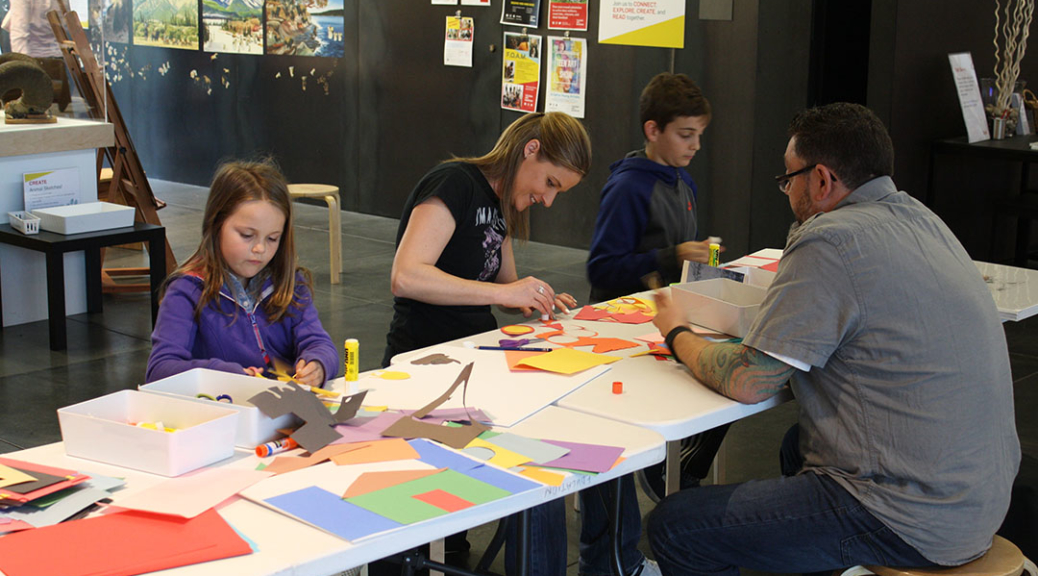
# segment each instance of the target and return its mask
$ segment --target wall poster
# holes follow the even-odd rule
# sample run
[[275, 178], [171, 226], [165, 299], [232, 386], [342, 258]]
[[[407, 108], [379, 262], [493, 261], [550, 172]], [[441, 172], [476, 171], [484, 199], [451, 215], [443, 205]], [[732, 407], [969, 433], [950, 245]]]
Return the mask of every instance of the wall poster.
[[263, 33], [262, 20], [263, 0], [202, 0], [203, 11], [202, 15], [203, 25], [202, 29], [203, 49], [209, 52], [263, 54]]
[[502, 5], [502, 9], [501, 24], [530, 27], [535, 28], [539, 27], [539, 17], [541, 0], [503, 0]]
[[548, 28], [556, 30], [567, 30], [586, 31], [588, 23], [588, 0], [549, 0], [548, 9]]
[[133, 0], [133, 44], [138, 45], [197, 50], [199, 29], [198, 6], [196, 0]]
[[601, 0], [598, 43], [674, 48], [684, 48], [684, 26], [685, 0]]
[[545, 104], [545, 112], [558, 111], [564, 112], [576, 118], [584, 118], [586, 94], [587, 42], [582, 38], [574, 38], [549, 36], [547, 40], [548, 52], [548, 83]]
[[446, 27], [444, 51], [444, 65], [468, 67], [472, 67], [474, 24], [473, 17], [463, 17], [447, 16], [446, 21]]
[[529, 113], [536, 112], [538, 103], [541, 60], [540, 52], [542, 36], [536, 35], [527, 35], [518, 33], [504, 32], [504, 49], [502, 72], [502, 89], [501, 108]]
[[342, 57], [344, 53], [344, 19], [343, 0], [266, 0], [267, 28], [267, 53], [302, 56]]

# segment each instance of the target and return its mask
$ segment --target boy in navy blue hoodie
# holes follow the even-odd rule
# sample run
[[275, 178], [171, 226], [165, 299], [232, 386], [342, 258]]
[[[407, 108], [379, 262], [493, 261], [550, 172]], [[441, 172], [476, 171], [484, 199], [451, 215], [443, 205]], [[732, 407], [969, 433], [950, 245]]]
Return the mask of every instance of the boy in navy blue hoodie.
[[653, 78], [642, 92], [640, 99], [640, 118], [645, 139], [645, 148], [631, 152], [611, 166], [611, 174], [605, 185], [589, 254], [587, 271], [591, 287], [590, 302], [599, 302], [645, 290], [641, 280], [647, 274], [658, 271], [665, 285], [679, 280], [684, 260], [707, 262], [709, 254], [708, 241], [697, 241], [696, 204], [696, 185], [685, 169], [700, 148], [700, 139], [711, 118], [710, 104], [696, 84], [685, 74], [661, 73]]
[[[591, 289], [590, 302], [601, 302], [645, 290], [641, 278], [653, 272], [658, 272], [665, 285], [680, 280], [683, 260], [707, 262], [709, 254], [708, 241], [697, 241], [696, 204], [696, 185], [684, 169], [700, 148], [700, 139], [711, 118], [710, 104], [695, 83], [685, 74], [660, 73], [649, 82], [640, 96], [640, 118], [645, 139], [645, 148], [631, 152], [611, 166], [611, 174], [604, 187], [587, 266]], [[584, 576], [605, 576], [610, 574], [610, 543], [606, 488], [598, 486], [580, 492], [581, 523], [579, 575]], [[620, 486], [623, 505], [620, 540], [625, 573], [641, 576], [654, 576], [660, 573], [655, 563], [645, 558], [637, 548], [641, 532], [641, 519], [632, 475], [621, 478]], [[712, 459], [727, 430], [725, 426], [685, 441], [694, 457], [683, 459], [682, 487], [696, 484], [707, 472]], [[659, 465], [645, 472], [652, 489], [662, 496], [663, 468]]]

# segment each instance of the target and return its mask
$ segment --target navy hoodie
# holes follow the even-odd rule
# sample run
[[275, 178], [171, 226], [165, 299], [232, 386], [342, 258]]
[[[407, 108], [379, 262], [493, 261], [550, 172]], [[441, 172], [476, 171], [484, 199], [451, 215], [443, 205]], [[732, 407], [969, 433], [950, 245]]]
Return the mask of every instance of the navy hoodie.
[[599, 302], [645, 290], [640, 278], [652, 272], [659, 272], [665, 285], [680, 280], [681, 266], [676, 254], [677, 244], [696, 239], [696, 185], [684, 169], [661, 165], [647, 158], [643, 150], [637, 150], [611, 165], [611, 174], [602, 191], [602, 198], [589, 253], [587, 272], [591, 287], [590, 301]]

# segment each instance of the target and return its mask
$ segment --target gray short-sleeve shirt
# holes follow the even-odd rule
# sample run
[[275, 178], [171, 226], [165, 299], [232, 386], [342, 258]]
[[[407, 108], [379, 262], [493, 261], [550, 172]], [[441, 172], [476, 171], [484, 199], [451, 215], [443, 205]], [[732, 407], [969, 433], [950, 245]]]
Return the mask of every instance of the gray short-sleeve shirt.
[[896, 187], [890, 178], [881, 176], [857, 188], [832, 211], [817, 215], [791, 230], [776, 276], [744, 344], [809, 364], [810, 372], [796, 371], [790, 383], [800, 406], [801, 445], [807, 471], [828, 475], [857, 497], [869, 511], [927, 558], [938, 564], [956, 565], [982, 555], [1008, 509], [1010, 489], [1019, 464], [1020, 450], [1015, 428], [1011, 375], [1005, 339], [994, 302], [975, 265], [946, 225], [926, 207]]

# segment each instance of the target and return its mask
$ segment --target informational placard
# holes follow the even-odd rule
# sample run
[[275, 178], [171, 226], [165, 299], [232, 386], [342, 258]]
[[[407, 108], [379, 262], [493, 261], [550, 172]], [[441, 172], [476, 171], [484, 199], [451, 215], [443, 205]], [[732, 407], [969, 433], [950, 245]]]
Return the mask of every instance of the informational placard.
[[434, 5], [457, 5], [458, 1], [459, 0], [431, 0], [431, 4]]
[[491, 0], [461, 0], [461, 5], [480, 6], [491, 6]]
[[585, 39], [579, 38], [548, 36], [548, 83], [545, 104], [545, 112], [560, 111], [577, 118], [584, 118], [586, 93], [587, 43]]
[[967, 130], [969, 143], [990, 139], [987, 120], [972, 59], [971, 52], [951, 53], [948, 57], [956, 86], [959, 100]]
[[520, 26], [535, 28], [539, 27], [539, 16], [541, 4], [541, 0], [503, 0], [502, 7], [501, 24]]
[[588, 23], [588, 0], [549, 0], [548, 9], [548, 28], [555, 30], [567, 30], [586, 31]]
[[684, 48], [685, 0], [602, 0], [601, 4], [598, 43], [675, 48]]
[[444, 51], [444, 65], [451, 66], [472, 67], [474, 24], [473, 17], [463, 17], [447, 16], [446, 21], [446, 27]]
[[80, 180], [78, 168], [65, 168], [56, 170], [28, 173], [23, 173], [25, 211], [76, 204], [80, 203]]
[[502, 70], [502, 87], [501, 108], [529, 113], [536, 112], [538, 103], [541, 60], [540, 56], [542, 36], [504, 32], [504, 52]]

